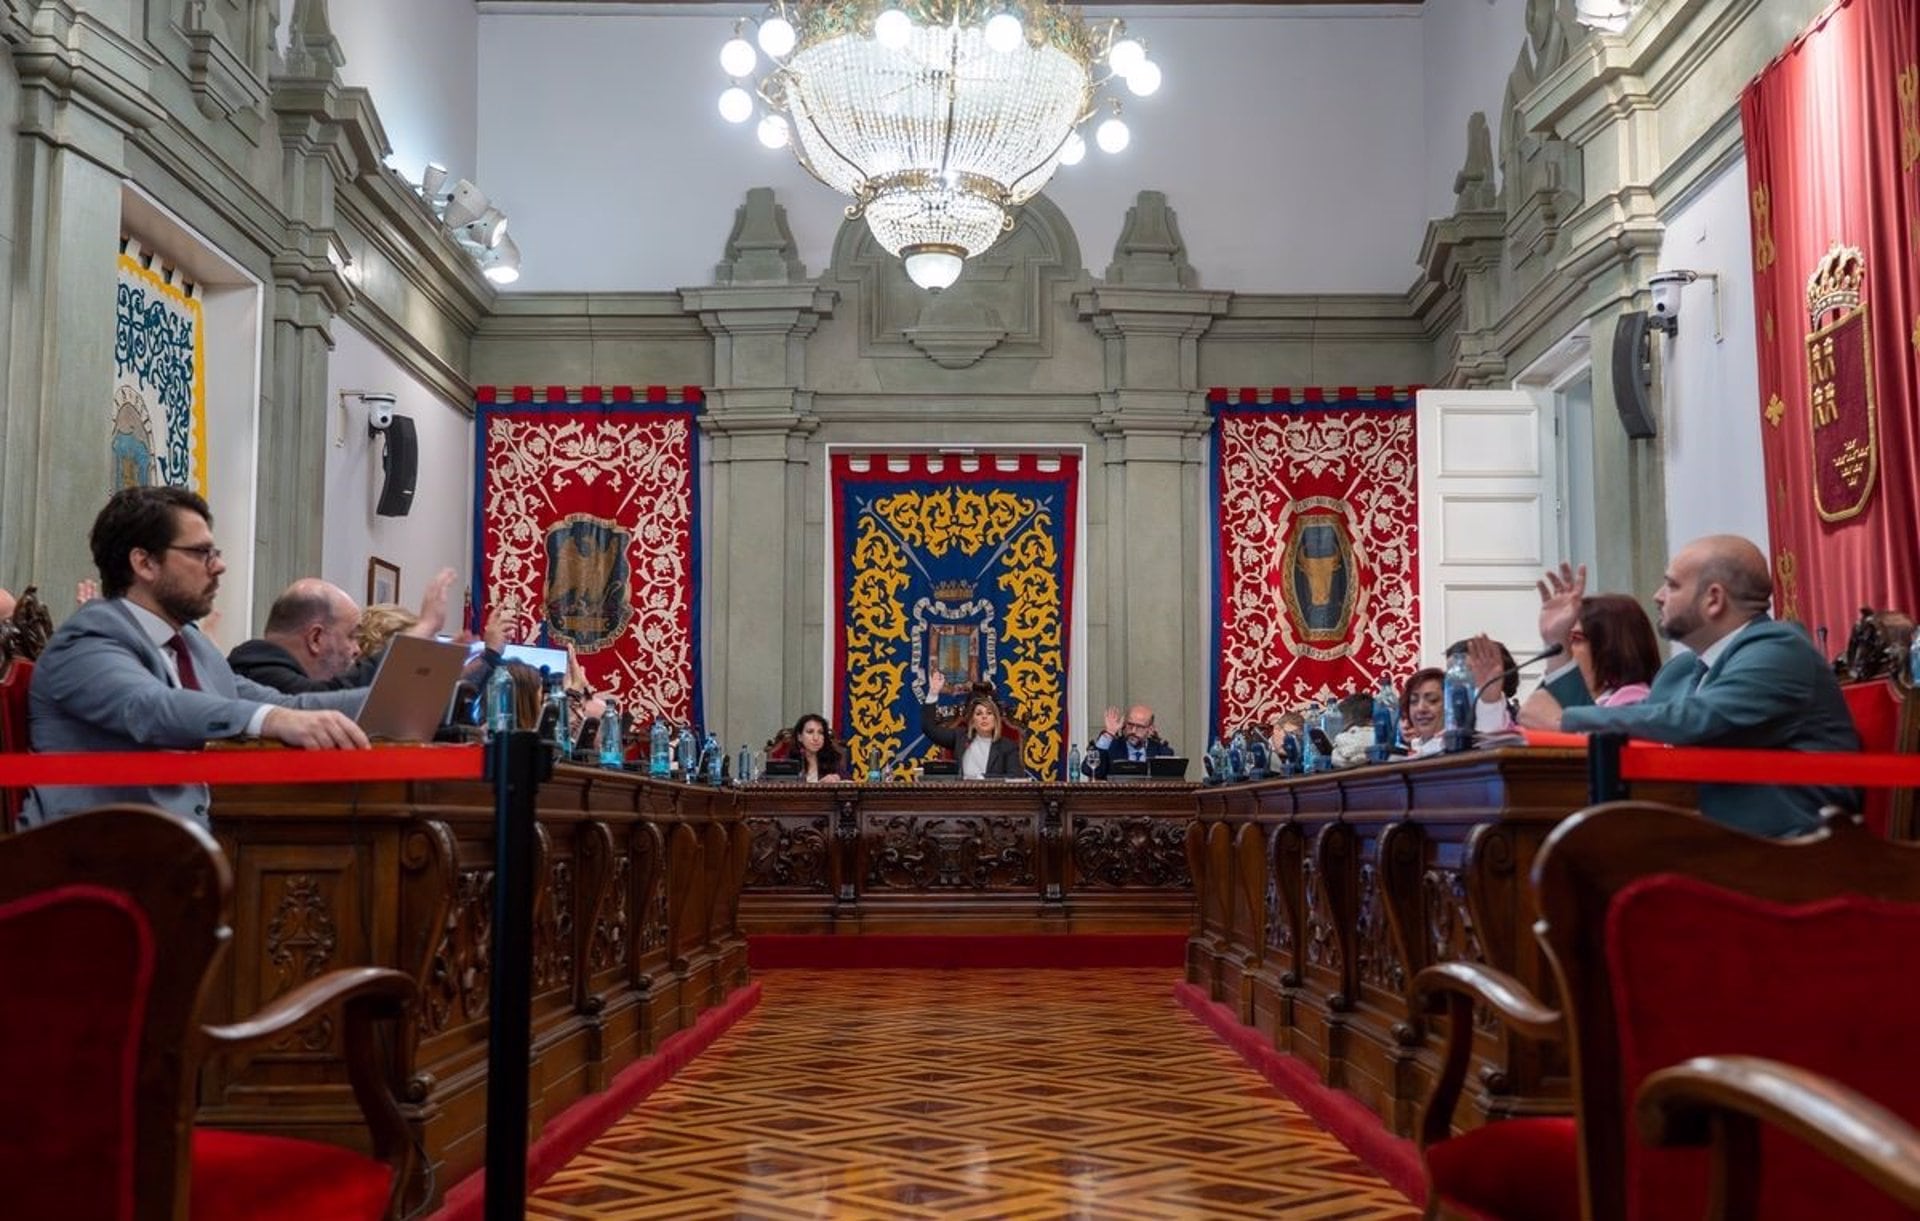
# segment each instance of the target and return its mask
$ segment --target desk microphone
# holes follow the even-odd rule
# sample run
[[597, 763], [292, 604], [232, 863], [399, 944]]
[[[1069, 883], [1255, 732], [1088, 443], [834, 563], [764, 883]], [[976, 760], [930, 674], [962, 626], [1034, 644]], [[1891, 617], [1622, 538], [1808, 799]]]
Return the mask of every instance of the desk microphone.
[[1503, 669], [1480, 685], [1475, 691], [1475, 700], [1478, 701], [1481, 695], [1494, 684], [1502, 682], [1508, 677], [1538, 662], [1559, 656], [1566, 651], [1564, 644], [1556, 643], [1534, 655]]

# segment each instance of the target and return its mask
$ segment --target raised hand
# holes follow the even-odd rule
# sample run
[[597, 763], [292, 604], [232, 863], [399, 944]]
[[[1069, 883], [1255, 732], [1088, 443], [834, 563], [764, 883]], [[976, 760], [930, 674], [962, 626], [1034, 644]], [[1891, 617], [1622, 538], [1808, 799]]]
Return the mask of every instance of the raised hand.
[[946, 688], [946, 680], [943, 671], [936, 669], [929, 673], [928, 686], [929, 702], [936, 701]]
[[1577, 620], [1587, 581], [1587, 570], [1585, 564], [1576, 568], [1563, 561], [1556, 570], [1548, 570], [1535, 585], [1541, 601], [1539, 627], [1542, 644], [1567, 646], [1569, 633]]
[[485, 647], [497, 653], [506, 642], [511, 626], [518, 617], [520, 604], [516, 597], [508, 597], [495, 605], [486, 622], [483, 637]]
[[452, 567], [441, 569], [430, 582], [420, 604], [419, 621], [413, 630], [415, 635], [434, 636], [443, 630], [446, 620], [448, 594], [458, 574]]
[[1118, 738], [1124, 725], [1123, 715], [1119, 708], [1110, 706], [1104, 711], [1103, 722], [1105, 733], [1111, 737]]
[[90, 579], [82, 579], [76, 583], [75, 602], [76, 606], [81, 606], [99, 597], [97, 581]]
[[1484, 633], [1467, 640], [1467, 659], [1481, 701], [1498, 704], [1504, 700], [1504, 692], [1500, 681], [1505, 667], [1499, 646]]
[[262, 737], [276, 740], [290, 746], [306, 749], [341, 748], [368, 748], [370, 744], [365, 734], [357, 724], [343, 713], [335, 710], [305, 710], [275, 707], [267, 715], [261, 727]]

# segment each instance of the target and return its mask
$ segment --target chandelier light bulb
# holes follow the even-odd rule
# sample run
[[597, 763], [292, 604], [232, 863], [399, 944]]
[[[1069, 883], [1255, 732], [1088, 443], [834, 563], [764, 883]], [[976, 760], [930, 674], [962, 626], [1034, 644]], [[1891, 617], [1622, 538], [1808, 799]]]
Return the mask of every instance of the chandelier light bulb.
[[1117, 154], [1125, 150], [1130, 142], [1130, 130], [1122, 119], [1115, 117], [1106, 120], [1100, 124], [1096, 132], [1096, 142], [1103, 151], [1110, 154]]
[[1018, 18], [1009, 13], [1000, 13], [991, 18], [986, 24], [984, 34], [986, 43], [991, 50], [1004, 54], [1012, 52], [1020, 46], [1024, 36], [1024, 30]]
[[875, 22], [874, 31], [875, 38], [882, 46], [892, 50], [902, 49], [907, 43], [912, 31], [912, 22], [902, 10], [889, 9], [879, 15]]
[[783, 17], [775, 16], [760, 25], [757, 38], [761, 50], [771, 57], [779, 58], [787, 55], [795, 47], [797, 38], [795, 30], [791, 23]]
[[1142, 44], [1133, 38], [1125, 38], [1113, 44], [1108, 53], [1108, 63], [1114, 73], [1126, 78], [1146, 60], [1146, 53]]
[[1129, 91], [1136, 96], [1145, 97], [1155, 93], [1161, 85], [1162, 76], [1160, 68], [1150, 60], [1143, 60], [1125, 80]]
[[959, 248], [941, 245], [905, 247], [901, 252], [904, 267], [910, 279], [921, 288], [936, 292], [952, 285], [958, 278], [964, 266], [963, 252]]
[[757, 129], [758, 138], [763, 145], [770, 149], [778, 149], [787, 145], [790, 138], [790, 129], [787, 121], [783, 116], [776, 114], [769, 114], [762, 119]]
[[1069, 134], [1063, 146], [1060, 156], [1060, 164], [1068, 166], [1078, 165], [1084, 158], [1087, 152], [1085, 141], [1078, 133], [1074, 132]]
[[752, 45], [743, 38], [735, 37], [723, 45], [720, 54], [720, 62], [723, 69], [730, 77], [740, 78], [750, 75], [756, 66], [757, 56]]
[[720, 96], [718, 105], [719, 113], [727, 122], [736, 124], [743, 123], [752, 116], [754, 107], [751, 95], [743, 88], [735, 86], [727, 89]]

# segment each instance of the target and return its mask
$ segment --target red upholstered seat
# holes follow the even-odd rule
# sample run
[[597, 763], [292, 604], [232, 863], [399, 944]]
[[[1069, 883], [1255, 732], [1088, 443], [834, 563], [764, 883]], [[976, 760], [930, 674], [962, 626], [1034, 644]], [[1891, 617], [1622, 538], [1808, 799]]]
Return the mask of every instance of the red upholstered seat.
[[[230, 933], [225, 921], [234, 881], [225, 860], [204, 830], [148, 807], [108, 807], [0, 839], [0, 1200], [0, 1216], [25, 1220], [83, 1218], [110, 1221], [368, 1220], [396, 1216], [409, 1179], [415, 1145], [398, 1104], [409, 1040], [375, 1030], [403, 1022], [416, 989], [400, 972], [368, 968], [330, 972], [277, 997], [267, 1011], [238, 1026], [205, 1026], [196, 1021], [202, 992]], [[367, 1118], [374, 1156], [306, 1140], [192, 1129], [200, 1056], [281, 1040], [335, 1012], [354, 1091]]]
[[[1889, 680], [1877, 679], [1843, 684], [1842, 691], [1864, 752], [1912, 752], [1920, 747], [1920, 716], [1916, 716], [1914, 697]], [[1894, 825], [1911, 822], [1911, 814], [1896, 819], [1896, 812], [1912, 810], [1912, 793], [1882, 788], [1865, 788], [1862, 815], [1869, 830], [1877, 836], [1912, 837], [1920, 828]]]
[[[1791, 841], [1760, 840], [1675, 809], [1618, 802], [1575, 814], [1546, 838], [1532, 878], [1541, 916], [1534, 927], [1563, 1002], [1558, 1012], [1540, 1005], [1517, 981], [1471, 963], [1449, 962], [1420, 972], [1415, 993], [1446, 1000], [1451, 1042], [1421, 1129], [1433, 1214], [1480, 1218], [1690, 1221], [1701, 1216], [1895, 1218], [1920, 1212], [1920, 1058], [1911, 1052], [1911, 1030], [1920, 1006], [1920, 847], [1880, 842], [1851, 819], [1836, 818], [1814, 835]], [[1522, 1035], [1565, 1044], [1574, 1085], [1573, 1120], [1511, 1119], [1450, 1137], [1451, 1116], [1471, 1061], [1474, 1004], [1490, 1005]], [[1709, 1140], [1721, 1140], [1710, 1118], [1734, 1133], [1713, 1152], [1731, 1165], [1724, 1212], [1708, 1211]]]

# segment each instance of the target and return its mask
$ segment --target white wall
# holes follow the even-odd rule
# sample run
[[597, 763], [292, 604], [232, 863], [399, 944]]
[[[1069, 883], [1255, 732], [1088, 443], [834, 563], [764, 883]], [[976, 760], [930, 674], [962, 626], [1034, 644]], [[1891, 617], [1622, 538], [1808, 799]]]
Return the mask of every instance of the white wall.
[[1716, 273], [1722, 338], [1715, 340], [1715, 286], [1702, 279], [1684, 290], [1678, 334], [1670, 341], [1655, 335], [1669, 359], [1661, 375], [1664, 400], [1662, 417], [1669, 541], [1675, 548], [1702, 534], [1726, 532], [1748, 536], [1766, 550], [1768, 544], [1752, 274], [1746, 162], [1741, 158], [1669, 217], [1659, 265]]
[[[329, 414], [322, 575], [361, 600], [366, 594], [368, 558], [375, 555], [401, 568], [401, 601], [416, 608], [431, 574], [449, 565], [462, 574], [450, 599], [449, 620], [457, 622], [472, 557], [472, 491], [473, 435], [471, 419], [415, 381], [371, 341], [343, 322], [334, 327], [335, 347], [329, 363], [327, 409]], [[349, 399], [342, 420], [341, 390], [387, 391], [397, 395], [396, 412], [414, 418], [420, 455], [411, 513], [403, 518], [379, 517], [373, 512], [381, 483], [380, 442], [368, 437], [365, 405]]]
[[1467, 120], [1474, 111], [1485, 112], [1496, 157], [1498, 153], [1507, 80], [1522, 47], [1528, 45], [1525, 18], [1526, 0], [1432, 0], [1423, 6], [1423, 121], [1427, 161], [1423, 180], [1425, 216], [1435, 218], [1452, 215], [1455, 199], [1453, 178], [1465, 161]]
[[[1165, 82], [1154, 98], [1126, 100], [1133, 145], [1116, 160], [1094, 151], [1082, 165], [1061, 170], [1048, 192], [1074, 224], [1088, 269], [1103, 275], [1128, 208], [1141, 188], [1167, 191], [1203, 286], [1283, 292], [1402, 291], [1412, 282], [1426, 208], [1420, 185], [1426, 132], [1409, 118], [1423, 106], [1422, 29], [1418, 6], [1387, 7], [1126, 11], [1124, 17], [1164, 67]], [[716, 57], [740, 11], [721, 6], [710, 15], [628, 11], [566, 15], [487, 14], [480, 19], [480, 182], [510, 214], [524, 262], [518, 291], [663, 289], [711, 283], [738, 205], [752, 185], [774, 187], [810, 275], [824, 270], [846, 201], [804, 174], [790, 152], [763, 150], [749, 126], [733, 127], [719, 118], [715, 103], [726, 82]]]
[[512, 201], [477, 176], [477, 43], [479, 20], [473, 0], [334, 0], [329, 7], [330, 22], [346, 58], [341, 74], [345, 84], [369, 87], [393, 150], [392, 164], [416, 183], [426, 162], [435, 161], [448, 167], [454, 178], [471, 177], [506, 209]]

